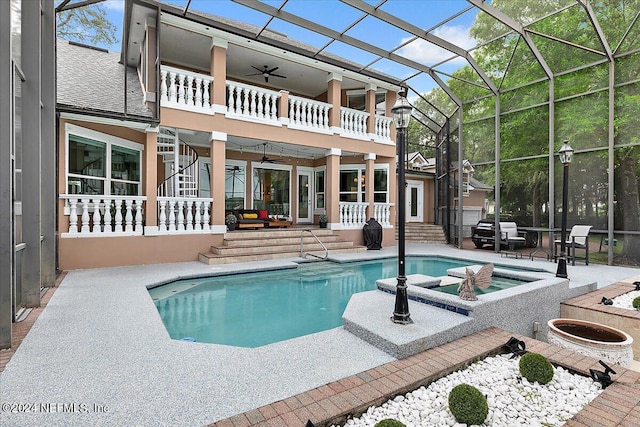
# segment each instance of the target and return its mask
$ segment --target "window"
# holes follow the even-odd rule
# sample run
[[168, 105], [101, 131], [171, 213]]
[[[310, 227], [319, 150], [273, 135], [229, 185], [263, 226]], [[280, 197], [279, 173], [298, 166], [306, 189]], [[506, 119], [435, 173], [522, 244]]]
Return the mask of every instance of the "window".
[[[365, 90], [354, 90], [347, 92], [347, 107], [353, 109], [361, 111], [366, 111], [366, 105]], [[383, 91], [376, 91], [375, 98], [375, 114], [379, 116], [385, 116], [386, 112], [386, 91], [382, 90]]]
[[229, 161], [226, 163], [225, 174], [225, 209], [228, 210], [241, 209], [245, 208], [245, 202], [246, 162], [239, 162]]
[[315, 209], [324, 211], [325, 207], [325, 169], [323, 168], [315, 171]]
[[284, 165], [281, 170], [274, 166], [267, 168], [258, 167], [254, 165], [253, 170], [253, 209], [264, 209], [268, 210], [269, 215], [290, 215], [290, 168]]
[[67, 124], [67, 194], [107, 195], [141, 195], [141, 157], [142, 145], [105, 134], [76, 126]]
[[[366, 202], [366, 171], [364, 167], [347, 166], [340, 171], [340, 195], [339, 200], [343, 202]], [[383, 203], [388, 203], [388, 169], [382, 165], [374, 167], [374, 202]]]

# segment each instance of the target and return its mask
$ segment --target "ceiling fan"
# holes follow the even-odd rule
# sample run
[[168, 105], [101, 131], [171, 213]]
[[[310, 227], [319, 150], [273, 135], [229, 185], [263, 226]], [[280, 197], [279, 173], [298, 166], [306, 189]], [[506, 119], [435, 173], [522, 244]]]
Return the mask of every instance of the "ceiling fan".
[[263, 69], [253, 66], [251, 67], [258, 71], [257, 73], [249, 74], [246, 76], [250, 76], [261, 75], [265, 78], [265, 82], [268, 82], [268, 78], [271, 77], [286, 78], [286, 76], [281, 75], [277, 74], [273, 74], [280, 68], [276, 66], [270, 69], [266, 64]]
[[263, 156], [261, 160], [261, 163], [266, 163], [264, 162], [271, 163], [278, 163], [283, 161], [282, 159], [270, 158], [266, 156], [266, 150], [267, 142], [263, 143]]

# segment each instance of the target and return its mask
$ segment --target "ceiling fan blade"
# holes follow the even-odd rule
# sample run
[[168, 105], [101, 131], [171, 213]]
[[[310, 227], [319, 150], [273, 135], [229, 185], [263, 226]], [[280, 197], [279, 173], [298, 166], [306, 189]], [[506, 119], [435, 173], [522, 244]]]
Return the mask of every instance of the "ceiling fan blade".
[[244, 76], [252, 76], [263, 75], [263, 73], [254, 73], [252, 74], [248, 74]]
[[270, 74], [271, 77], [288, 78], [286, 76], [275, 74]]
[[[250, 66], [259, 72], [259, 74], [261, 74], [265, 71], [264, 70], [254, 66]], [[266, 70], [266, 67], [265, 68]]]
[[277, 66], [273, 68], [268, 70], [266, 69], [267, 67], [265, 66], [265, 72], [269, 74], [271, 74], [275, 71], [279, 69], [279, 67]]

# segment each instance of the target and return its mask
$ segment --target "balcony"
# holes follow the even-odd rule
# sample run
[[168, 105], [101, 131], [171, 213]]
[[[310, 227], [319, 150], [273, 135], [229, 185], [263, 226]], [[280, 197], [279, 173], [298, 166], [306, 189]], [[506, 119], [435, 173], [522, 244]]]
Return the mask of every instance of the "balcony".
[[312, 99], [290, 95], [285, 91], [276, 92], [262, 87], [226, 80], [226, 105], [222, 106], [214, 105], [211, 101], [210, 90], [214, 77], [163, 65], [161, 66], [160, 105], [164, 107], [211, 115], [223, 112], [228, 119], [243, 120], [273, 126], [285, 126], [289, 128], [330, 135], [337, 134], [346, 138], [375, 141], [375, 142], [393, 144], [390, 131], [392, 118], [388, 117], [376, 116], [373, 129], [368, 129], [369, 113], [340, 106], [340, 123], [336, 128], [329, 125], [329, 117], [334, 105]]

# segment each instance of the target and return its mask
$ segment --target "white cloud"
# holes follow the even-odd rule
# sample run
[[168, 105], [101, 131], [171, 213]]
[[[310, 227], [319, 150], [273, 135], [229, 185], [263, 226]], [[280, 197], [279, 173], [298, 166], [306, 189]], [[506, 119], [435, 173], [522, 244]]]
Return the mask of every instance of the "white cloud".
[[108, 11], [109, 10], [110, 10], [122, 12], [124, 11], [124, 0], [107, 0], [102, 3]]
[[[422, 39], [417, 39], [404, 47], [398, 51], [400, 55], [424, 64], [432, 65], [455, 56], [451, 52], [437, 46]], [[444, 25], [433, 31], [434, 35], [464, 49], [468, 49], [476, 45], [476, 41], [469, 36], [469, 27]], [[448, 63], [467, 64], [464, 59], [458, 58]], [[401, 41], [406, 42], [408, 38]]]

